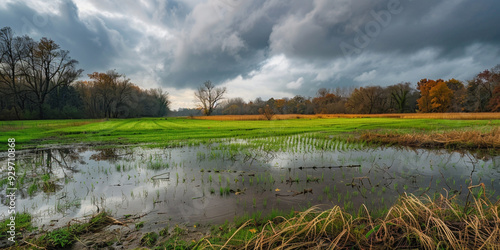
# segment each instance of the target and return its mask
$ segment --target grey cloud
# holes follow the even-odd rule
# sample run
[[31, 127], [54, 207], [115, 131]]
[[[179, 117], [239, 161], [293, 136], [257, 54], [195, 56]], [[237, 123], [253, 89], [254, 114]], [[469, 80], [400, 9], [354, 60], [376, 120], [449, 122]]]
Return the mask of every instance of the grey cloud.
[[76, 6], [70, 2], [63, 2], [59, 8], [60, 15], [55, 15], [40, 13], [22, 3], [9, 3], [7, 9], [0, 9], [0, 19], [2, 22], [2, 26], [9, 26], [15, 31], [17, 35], [23, 35], [27, 34], [36, 39], [43, 37], [47, 37], [52, 39], [61, 46], [61, 48], [70, 51], [70, 56], [80, 62], [79, 67], [84, 68], [85, 72], [96, 71], [108, 66], [112, 58], [118, 56], [119, 52], [113, 45], [107, 30], [102, 26], [102, 22], [96, 19], [90, 21], [94, 26], [94, 30], [89, 30], [78, 18]]
[[[38, 12], [21, 1], [7, 4], [7, 8], [0, 8], [0, 26], [11, 26], [19, 36], [26, 31], [38, 31], [31, 36], [52, 38], [78, 60], [87, 73], [115, 69], [132, 77], [139, 84], [147, 79], [155, 79], [153, 83], [178, 89], [195, 88], [208, 79], [217, 84], [230, 81], [240, 76], [244, 79], [273, 79], [276, 88], [283, 88], [288, 82], [293, 88], [286, 90], [293, 94], [314, 95], [318, 87], [353, 86], [371, 84], [392, 84], [402, 81], [417, 81], [422, 77], [443, 78], [455, 75], [465, 81], [479, 71], [496, 65], [500, 51], [500, 30], [497, 26], [500, 21], [500, 6], [496, 0], [473, 1], [469, 0], [316, 0], [312, 1], [294, 0], [206, 0], [201, 2], [190, 0], [100, 1], [92, 0], [85, 3], [93, 5], [99, 12], [83, 15], [73, 1], [62, 1], [59, 5], [59, 15], [40, 16]], [[290, 62], [289, 72], [284, 71], [282, 76], [254, 78], [253, 73], [271, 74], [260, 70], [268, 59], [283, 54]], [[352, 57], [346, 57], [342, 44], [351, 46]], [[400, 2], [394, 6], [392, 10], [388, 4]], [[33, 17], [38, 18], [39, 23], [33, 23]], [[31, 26], [25, 24], [25, 20], [31, 20]]]
[[378, 52], [397, 51], [404, 53], [412, 53], [426, 47], [436, 47], [442, 49], [443, 53], [452, 55], [467, 46], [477, 42], [496, 44], [500, 43], [500, 30], [496, 27], [500, 20], [500, 16], [495, 14], [500, 11], [500, 6], [495, 0], [479, 1], [433, 1], [427, 0], [421, 1], [399, 0], [398, 10], [391, 13], [388, 7], [389, 0], [377, 0], [351, 1], [341, 0], [329, 1], [315, 1], [315, 8], [302, 15], [292, 15], [275, 25], [271, 40], [271, 48], [277, 53], [285, 53], [290, 56], [315, 58], [322, 57], [333, 59], [344, 56], [340, 43], [349, 44], [356, 49], [353, 55], [357, 55], [366, 51], [374, 51]]

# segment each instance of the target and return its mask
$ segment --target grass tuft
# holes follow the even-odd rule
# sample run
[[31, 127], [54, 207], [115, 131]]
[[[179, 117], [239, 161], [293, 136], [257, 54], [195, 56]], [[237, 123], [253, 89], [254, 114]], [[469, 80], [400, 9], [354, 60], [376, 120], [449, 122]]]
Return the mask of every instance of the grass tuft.
[[493, 204], [485, 197], [474, 197], [470, 205], [471, 209], [464, 209], [456, 202], [456, 197], [446, 198], [442, 196], [433, 201], [430, 197], [420, 198], [405, 193], [400, 198], [397, 203], [388, 210], [384, 216], [376, 219], [372, 218], [366, 207], [362, 206], [356, 217], [347, 213], [337, 206], [325, 211], [321, 211], [313, 207], [290, 218], [281, 217], [263, 224], [259, 230], [254, 229], [255, 225], [251, 219], [241, 226], [221, 245], [215, 245], [206, 240], [207, 246], [214, 248], [239, 249], [303, 249], [308, 248], [325, 249], [363, 249], [378, 248], [391, 249], [397, 248], [412, 249], [500, 249], [500, 200]]

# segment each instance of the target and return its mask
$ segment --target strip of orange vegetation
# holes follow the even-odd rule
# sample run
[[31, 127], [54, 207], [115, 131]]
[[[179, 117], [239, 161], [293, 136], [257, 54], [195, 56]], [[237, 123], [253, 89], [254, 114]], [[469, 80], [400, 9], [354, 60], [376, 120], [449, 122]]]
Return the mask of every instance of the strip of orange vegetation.
[[[392, 114], [318, 114], [314, 115], [292, 114], [281, 114], [273, 116], [272, 120], [301, 119], [310, 119], [333, 118], [391, 118], [414, 119], [444, 119], [467, 120], [485, 120], [500, 119], [500, 111], [495, 113], [414, 113]], [[201, 116], [193, 117], [194, 119], [213, 120], [267, 120], [263, 115], [218, 115], [216, 116]]]
[[388, 144], [418, 147], [436, 148], [437, 147], [471, 149], [500, 149], [500, 128], [496, 128], [489, 132], [471, 131], [452, 131], [440, 133], [435, 132], [429, 133], [402, 134], [388, 133], [380, 134], [382, 133], [373, 133], [369, 132], [365, 133], [360, 138], [365, 141]]

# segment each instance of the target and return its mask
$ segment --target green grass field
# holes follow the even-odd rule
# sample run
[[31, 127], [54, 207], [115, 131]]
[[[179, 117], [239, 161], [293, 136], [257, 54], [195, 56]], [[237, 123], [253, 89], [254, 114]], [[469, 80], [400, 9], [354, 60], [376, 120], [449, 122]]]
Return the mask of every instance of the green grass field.
[[169, 146], [182, 145], [188, 143], [204, 143], [226, 138], [239, 138], [243, 139], [317, 132], [327, 135], [331, 135], [343, 138], [355, 137], [365, 132], [415, 133], [442, 132], [454, 130], [471, 130], [490, 131], [500, 126], [500, 120], [459, 120], [425, 119], [373, 118], [344, 118], [322, 119], [298, 119], [263, 121], [225, 121], [203, 120], [180, 118], [143, 118], [139, 119], [83, 120], [54, 120], [12, 121], [0, 122], [0, 141], [6, 142], [0, 144], [0, 150], [7, 150], [7, 138], [15, 138], [17, 143], [16, 149], [24, 149], [56, 145], [83, 144], [97, 146], [111, 146], [141, 144], [147, 144], [151, 146]]
[[[474, 250], [481, 247], [496, 249], [500, 246], [498, 239], [499, 231], [499, 201], [488, 201], [484, 183], [470, 187], [475, 189], [464, 203], [456, 198], [427, 199], [423, 202], [413, 196], [402, 195], [399, 201], [391, 207], [386, 207], [378, 217], [371, 217], [370, 211], [347, 212], [347, 205], [334, 207], [325, 211], [310, 210], [303, 212], [293, 210], [289, 213], [276, 211], [264, 218], [257, 213], [234, 222], [221, 225], [210, 225], [209, 236], [200, 237], [198, 232], [188, 234], [176, 226], [169, 235], [167, 226], [158, 233], [154, 231], [143, 234], [136, 246], [143, 246], [172, 249], [206, 249], [277, 248], [281, 247], [300, 248], [390, 248], [394, 247], [417, 248], [438, 248], [444, 244], [450, 248], [466, 247]], [[230, 144], [249, 148], [255, 145], [262, 150], [269, 148], [276, 150], [287, 149], [286, 144], [300, 143], [288, 141], [286, 136], [307, 134], [306, 139], [315, 138], [332, 138], [362, 140], [362, 135], [371, 134], [426, 135], [433, 138], [440, 133], [480, 131], [479, 136], [463, 137], [473, 145], [468, 148], [477, 148], [473, 141], [485, 133], [494, 134], [494, 143], [498, 142], [500, 120], [456, 120], [434, 119], [370, 118], [348, 118], [268, 120], [204, 120], [181, 118], [142, 118], [137, 119], [9, 121], [0, 123], [0, 151], [6, 151], [8, 138], [16, 138], [16, 150], [23, 149], [70, 145], [88, 145], [96, 147], [113, 147], [143, 145], [151, 147], [180, 146], [189, 144], [208, 143], [228, 139], [256, 139], [247, 144]], [[41, 246], [50, 248], [65, 247], [73, 244], [82, 237], [113, 239], [106, 242], [114, 245], [115, 237], [103, 236], [101, 229], [117, 222], [123, 223], [103, 213], [97, 213], [86, 223], [77, 223], [51, 231], [41, 231], [36, 238], [25, 237], [22, 242], [9, 248]], [[32, 232], [30, 214], [19, 215], [18, 228]], [[7, 220], [0, 223], [0, 235], [5, 235]], [[229, 197], [230, 191], [220, 186], [220, 196]], [[491, 142], [488, 147], [500, 152]], [[324, 189], [323, 193], [329, 193], [331, 189]], [[339, 179], [338, 185], [346, 185]], [[221, 144], [221, 149], [229, 145]], [[388, 243], [386, 239], [395, 239]], [[122, 175], [121, 169], [116, 174]], [[136, 225], [143, 223], [137, 220]]]

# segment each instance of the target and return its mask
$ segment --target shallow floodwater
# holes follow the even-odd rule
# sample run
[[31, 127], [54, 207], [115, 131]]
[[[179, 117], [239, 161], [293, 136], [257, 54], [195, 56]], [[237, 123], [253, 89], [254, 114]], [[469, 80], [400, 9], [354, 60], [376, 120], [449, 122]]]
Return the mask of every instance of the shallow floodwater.
[[[18, 152], [18, 190], [17, 211], [33, 213], [35, 225], [63, 226], [70, 221], [104, 210], [110, 211], [116, 217], [131, 216], [145, 222], [146, 230], [162, 227], [169, 223], [222, 223], [235, 217], [255, 213], [267, 214], [274, 210], [299, 210], [315, 205], [326, 208], [338, 205], [353, 213], [364, 203], [375, 216], [395, 202], [399, 195], [405, 192], [417, 195], [458, 195], [463, 198], [467, 195], [467, 187], [472, 179], [472, 184], [485, 183], [488, 197], [495, 199], [500, 198], [500, 157], [483, 157], [479, 159], [468, 153], [460, 153], [436, 150], [361, 147], [354, 149], [338, 146], [322, 150], [306, 146], [288, 150], [266, 150], [262, 148], [230, 150], [217, 144], [207, 146], [191, 146], [161, 149], [127, 148], [98, 150], [85, 148], [41, 150]], [[2, 192], [1, 220], [7, 215], [5, 192]], [[2, 166], [6, 164], [5, 154], [0, 159]]]

